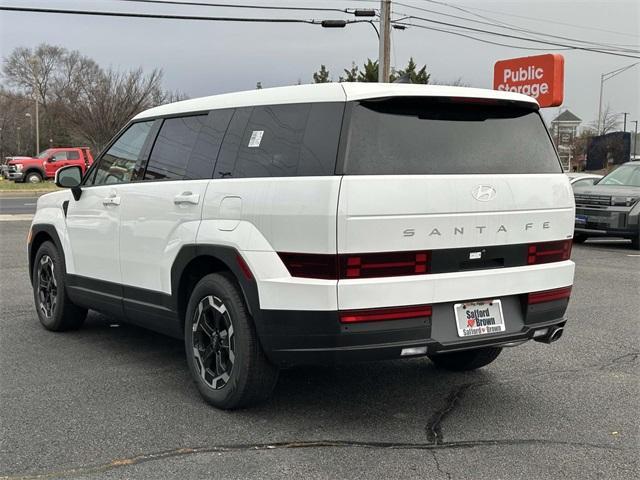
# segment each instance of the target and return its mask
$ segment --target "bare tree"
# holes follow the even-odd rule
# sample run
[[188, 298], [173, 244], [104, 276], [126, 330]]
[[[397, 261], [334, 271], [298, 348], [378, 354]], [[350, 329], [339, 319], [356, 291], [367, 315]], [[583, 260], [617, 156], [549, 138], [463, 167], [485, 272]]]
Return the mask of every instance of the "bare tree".
[[600, 118], [590, 124], [590, 125], [598, 134], [603, 135], [615, 131], [619, 129], [620, 123], [619, 114], [613, 112], [609, 104], [607, 104], [603, 110]]
[[96, 150], [103, 148], [112, 136], [130, 119], [138, 113], [148, 108], [165, 102], [173, 95], [163, 91], [161, 86], [162, 72], [158, 69], [146, 75], [141, 69], [120, 73], [110, 69], [106, 71], [89, 69], [78, 89], [70, 89], [69, 94], [60, 96], [60, 101], [66, 121], [73, 132]]
[[21, 47], [14, 50], [3, 62], [3, 76], [8, 86], [13, 87], [13, 93], [38, 99], [43, 108], [45, 138], [55, 139], [55, 144], [78, 143], [88, 144], [95, 149], [101, 149], [115, 133], [132, 117], [141, 111], [159, 104], [186, 98], [178, 92], [166, 92], [161, 88], [162, 72], [156, 69], [146, 75], [141, 68], [126, 72], [103, 69], [93, 60], [75, 51], [69, 51], [60, 47], [43, 44], [33, 49]]

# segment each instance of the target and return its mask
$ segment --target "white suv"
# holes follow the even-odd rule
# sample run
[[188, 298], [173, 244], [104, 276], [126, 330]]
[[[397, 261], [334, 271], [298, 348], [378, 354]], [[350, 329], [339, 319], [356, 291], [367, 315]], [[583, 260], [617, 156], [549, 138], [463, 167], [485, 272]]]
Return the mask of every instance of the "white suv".
[[29, 237], [29, 263], [38, 315], [45, 328], [57, 331], [79, 327], [90, 309], [184, 339], [189, 367], [203, 398], [219, 408], [236, 408], [258, 402], [272, 393], [279, 367], [307, 363], [333, 363], [427, 355], [436, 365], [455, 370], [477, 369], [495, 360], [502, 348], [532, 339], [550, 343], [561, 336], [575, 269], [570, 257], [574, 220], [574, 199], [535, 101], [528, 96], [487, 90], [416, 85], [335, 83], [259, 90], [189, 100], [154, 108], [137, 115], [113, 140], [82, 179], [76, 166], [59, 170], [55, 182], [68, 189], [40, 197]]

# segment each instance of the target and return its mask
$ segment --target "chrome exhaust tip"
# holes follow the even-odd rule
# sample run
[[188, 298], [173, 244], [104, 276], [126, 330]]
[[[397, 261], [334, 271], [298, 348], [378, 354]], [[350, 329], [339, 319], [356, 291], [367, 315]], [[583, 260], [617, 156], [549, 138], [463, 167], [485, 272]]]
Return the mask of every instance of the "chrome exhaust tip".
[[557, 327], [553, 326], [555, 327], [551, 327], [542, 333], [537, 335], [538, 331], [534, 332], [533, 339], [536, 341], [549, 344], [554, 342], [558, 340], [562, 337], [564, 331], [563, 327]]

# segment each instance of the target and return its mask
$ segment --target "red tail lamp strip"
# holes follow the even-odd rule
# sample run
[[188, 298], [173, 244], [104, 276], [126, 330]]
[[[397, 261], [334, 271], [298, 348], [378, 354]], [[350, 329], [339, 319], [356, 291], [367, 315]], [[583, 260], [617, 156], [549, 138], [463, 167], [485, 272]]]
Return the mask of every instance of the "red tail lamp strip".
[[531, 244], [528, 247], [527, 263], [530, 265], [556, 262], [560, 261], [569, 260], [571, 255], [572, 240], [562, 240], [560, 241], [547, 242]]
[[336, 255], [289, 253], [280, 252], [278, 254], [291, 275], [295, 277], [330, 279], [349, 279], [387, 277], [428, 274], [430, 270], [430, 261], [431, 255], [429, 251], [407, 251], [403, 252], [392, 252]]
[[564, 288], [528, 293], [528, 304], [530, 305], [544, 303], [553, 301], [557, 300], [566, 299], [570, 298], [572, 287], [564, 287]]
[[422, 306], [399, 307], [376, 309], [345, 311], [340, 312], [340, 319], [341, 323], [355, 323], [381, 321], [428, 317], [432, 316], [432, 307], [429, 305], [420, 305]]

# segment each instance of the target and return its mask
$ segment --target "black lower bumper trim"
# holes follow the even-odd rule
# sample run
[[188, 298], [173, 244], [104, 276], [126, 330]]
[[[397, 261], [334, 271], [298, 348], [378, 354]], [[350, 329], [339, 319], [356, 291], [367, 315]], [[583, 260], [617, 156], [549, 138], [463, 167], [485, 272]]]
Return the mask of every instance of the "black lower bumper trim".
[[523, 307], [520, 296], [501, 297], [507, 327], [504, 332], [480, 337], [458, 338], [453, 311], [453, 303], [434, 304], [432, 317], [374, 322], [352, 325], [344, 325], [339, 322], [338, 312], [260, 310], [261, 341], [266, 354], [271, 361], [281, 366], [305, 364], [333, 364], [405, 358], [412, 356], [401, 356], [404, 348], [426, 347], [426, 354], [445, 352], [517, 343], [532, 339], [535, 331], [541, 328], [564, 325], [567, 301], [551, 302], [555, 304], [543, 309], [534, 309]]

